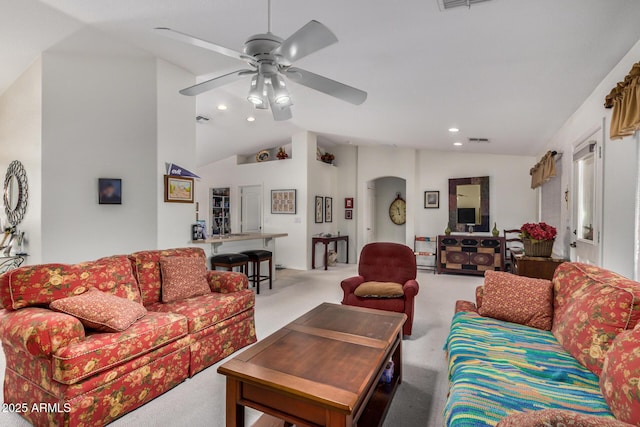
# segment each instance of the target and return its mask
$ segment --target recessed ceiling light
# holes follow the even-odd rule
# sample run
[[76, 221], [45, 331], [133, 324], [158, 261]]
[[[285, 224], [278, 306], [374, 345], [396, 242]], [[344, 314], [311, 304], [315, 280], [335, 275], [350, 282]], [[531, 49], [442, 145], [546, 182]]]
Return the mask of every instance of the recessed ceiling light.
[[227, 110], [229, 108], [226, 105], [222, 104], [221, 104], [217, 106], [217, 109], [223, 111]]
[[461, 146], [464, 144], [461, 142], [454, 142], [453, 145], [456, 146]]
[[448, 129], [449, 132], [454, 133], [459, 132], [459, 129], [454, 127]]
[[256, 120], [255, 117], [251, 116], [250, 116], [245, 119], [249, 122], [254, 122]]

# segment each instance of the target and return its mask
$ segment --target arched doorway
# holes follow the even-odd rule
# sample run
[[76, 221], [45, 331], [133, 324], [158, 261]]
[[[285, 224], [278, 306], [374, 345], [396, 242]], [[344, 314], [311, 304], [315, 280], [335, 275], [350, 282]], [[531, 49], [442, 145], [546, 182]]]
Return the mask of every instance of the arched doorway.
[[367, 190], [365, 198], [365, 210], [364, 214], [365, 224], [365, 243], [376, 242], [393, 242], [405, 244], [406, 240], [406, 224], [398, 225], [392, 222], [389, 215], [389, 208], [399, 193], [404, 200], [406, 200], [406, 180], [398, 177], [388, 176], [378, 178], [367, 182]]

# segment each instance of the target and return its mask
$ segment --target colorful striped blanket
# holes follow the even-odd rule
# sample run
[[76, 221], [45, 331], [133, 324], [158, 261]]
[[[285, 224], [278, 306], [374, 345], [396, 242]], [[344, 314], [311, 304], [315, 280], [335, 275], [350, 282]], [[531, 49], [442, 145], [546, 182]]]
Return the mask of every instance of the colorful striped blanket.
[[449, 370], [450, 392], [444, 412], [445, 426], [450, 427], [474, 427], [495, 426], [503, 417], [516, 412], [553, 408], [570, 410], [582, 413], [613, 418], [601, 394], [598, 383], [598, 377], [583, 367], [567, 352], [560, 345], [550, 332], [480, 316], [472, 312], [462, 312], [455, 315], [445, 347], [449, 356]]

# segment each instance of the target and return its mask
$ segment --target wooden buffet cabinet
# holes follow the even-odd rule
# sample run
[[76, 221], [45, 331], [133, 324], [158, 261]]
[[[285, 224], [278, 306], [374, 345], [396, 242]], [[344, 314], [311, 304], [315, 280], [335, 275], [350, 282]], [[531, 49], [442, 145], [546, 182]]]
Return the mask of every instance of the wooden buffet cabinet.
[[505, 238], [501, 237], [497, 237], [476, 235], [440, 235], [438, 238], [438, 273], [454, 273], [483, 275], [485, 271], [504, 271]]

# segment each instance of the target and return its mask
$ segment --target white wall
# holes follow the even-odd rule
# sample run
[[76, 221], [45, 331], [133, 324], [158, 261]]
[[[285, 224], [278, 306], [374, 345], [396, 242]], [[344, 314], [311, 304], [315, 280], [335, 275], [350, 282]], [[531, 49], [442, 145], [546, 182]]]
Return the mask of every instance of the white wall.
[[[562, 163], [562, 189], [569, 189], [572, 198], [571, 176], [572, 148], [584, 136], [602, 124], [603, 118], [605, 125], [604, 154], [604, 204], [602, 237], [603, 251], [602, 266], [629, 277], [634, 276], [635, 212], [634, 188], [639, 179], [637, 162], [638, 136], [625, 138], [621, 140], [611, 141], [609, 135], [611, 110], [603, 108], [604, 99], [617, 82], [623, 80], [640, 56], [640, 40], [624, 57], [602, 81], [580, 107], [548, 142], [545, 150], [555, 150], [564, 152]], [[564, 208], [562, 218], [563, 224], [560, 230], [559, 240], [567, 245], [571, 239], [570, 212]], [[565, 254], [569, 254], [569, 247], [561, 247]]]
[[[533, 157], [454, 152], [444, 152], [421, 150], [418, 154], [418, 181], [414, 198], [420, 203], [416, 213], [416, 234], [434, 237], [444, 232], [448, 222], [448, 179], [458, 178], [490, 176], [490, 230], [496, 222], [499, 230], [517, 228], [523, 224], [535, 220], [537, 212], [537, 192], [530, 189], [530, 178], [529, 171], [536, 161]], [[440, 191], [440, 209], [424, 209], [423, 203], [424, 191], [436, 191]]]
[[350, 243], [349, 248], [349, 260], [351, 264], [356, 262], [357, 247], [356, 242], [358, 220], [357, 209], [357, 203], [354, 205], [353, 214], [353, 219], [349, 220], [345, 219], [345, 207], [344, 209], [345, 198], [352, 198], [357, 202], [357, 163], [358, 150], [356, 146], [343, 145], [330, 148], [337, 158], [334, 162], [337, 166], [337, 182], [336, 199], [334, 199], [334, 221], [337, 221], [337, 229], [343, 235], [349, 236]]
[[[288, 233], [288, 237], [277, 239], [277, 262], [288, 268], [304, 270], [310, 267], [310, 257], [309, 252], [311, 245], [310, 232], [319, 232], [326, 229], [330, 232], [332, 225], [317, 227], [308, 223], [314, 221], [313, 207], [308, 201], [316, 195], [309, 192], [308, 183], [311, 179], [308, 175], [310, 161], [315, 162], [316, 145], [315, 134], [304, 132], [293, 135], [291, 159], [259, 163], [239, 164], [236, 156], [198, 168], [197, 173], [203, 178], [196, 188], [196, 200], [200, 202], [200, 210], [201, 218], [209, 219], [205, 213], [209, 207], [208, 188], [223, 187], [230, 187], [232, 232], [240, 232], [239, 186], [262, 185], [263, 191], [263, 233]], [[279, 214], [270, 214], [270, 191], [279, 189], [297, 189], [297, 215]], [[331, 166], [311, 164], [315, 172], [321, 174], [313, 185], [313, 191], [329, 191], [333, 184], [326, 185], [319, 182], [336, 173]], [[333, 192], [318, 195], [332, 196]]]
[[405, 244], [406, 240], [406, 224], [400, 225], [395, 224], [390, 220], [389, 211], [390, 204], [396, 199], [398, 192], [406, 202], [406, 182], [404, 179], [392, 177], [384, 177], [375, 180], [376, 198], [376, 202], [375, 231], [376, 241], [385, 242], [393, 242]]
[[[41, 157], [42, 141], [41, 137], [42, 121], [42, 59], [38, 58], [0, 97], [0, 171], [5, 171], [11, 161], [18, 160], [22, 162], [26, 170], [29, 190], [28, 207], [23, 222], [17, 227], [25, 233], [25, 249], [29, 254], [25, 264], [35, 264], [41, 262], [42, 258], [41, 234], [42, 190]], [[4, 203], [0, 199], [0, 215], [3, 227], [8, 225], [4, 211]]]
[[[157, 248], [170, 248], [186, 246], [191, 236], [191, 224], [195, 222], [195, 204], [171, 203], [164, 203], [164, 181], [163, 177], [166, 173], [166, 163], [174, 163], [195, 172], [196, 160], [195, 98], [179, 94], [179, 89], [195, 84], [195, 77], [187, 71], [165, 61], [157, 59], [156, 63], [157, 69], [157, 166], [156, 178], [157, 216]], [[195, 187], [202, 186], [201, 182], [195, 181]]]

